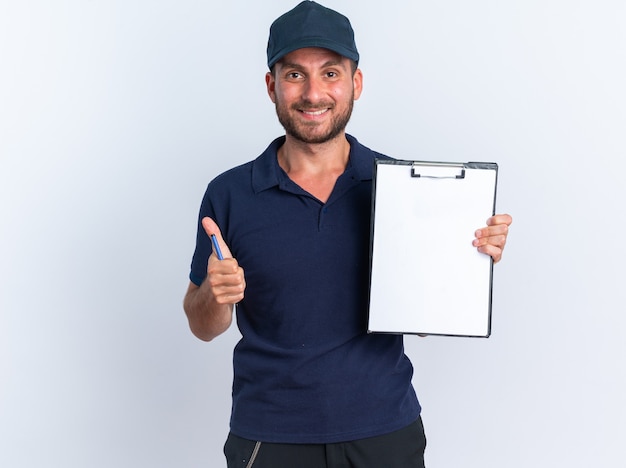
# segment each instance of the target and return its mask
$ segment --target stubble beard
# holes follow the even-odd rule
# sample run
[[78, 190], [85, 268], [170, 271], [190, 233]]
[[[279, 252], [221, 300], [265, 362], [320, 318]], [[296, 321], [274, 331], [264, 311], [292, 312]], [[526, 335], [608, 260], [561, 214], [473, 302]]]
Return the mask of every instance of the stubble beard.
[[328, 130], [323, 133], [317, 133], [317, 128], [320, 124], [316, 122], [312, 122], [309, 124], [296, 121], [290, 114], [290, 112], [298, 113], [301, 108], [313, 109], [330, 108], [335, 108], [332, 104], [327, 106], [323, 103], [314, 104], [310, 102], [305, 101], [294, 104], [289, 110], [277, 99], [275, 104], [277, 116], [279, 121], [284, 128], [287, 135], [299, 141], [309, 144], [319, 144], [327, 142], [333, 139], [342, 133], [345, 129], [350, 119], [354, 104], [354, 99], [351, 98], [345, 111], [333, 116]]

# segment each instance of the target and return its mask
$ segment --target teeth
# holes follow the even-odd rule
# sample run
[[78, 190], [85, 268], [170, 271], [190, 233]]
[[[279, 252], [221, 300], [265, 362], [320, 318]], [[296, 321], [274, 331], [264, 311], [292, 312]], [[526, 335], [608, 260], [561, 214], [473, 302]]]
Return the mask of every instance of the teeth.
[[305, 114], [310, 115], [320, 115], [326, 112], [329, 109], [321, 109], [323, 110], [313, 111], [303, 111]]

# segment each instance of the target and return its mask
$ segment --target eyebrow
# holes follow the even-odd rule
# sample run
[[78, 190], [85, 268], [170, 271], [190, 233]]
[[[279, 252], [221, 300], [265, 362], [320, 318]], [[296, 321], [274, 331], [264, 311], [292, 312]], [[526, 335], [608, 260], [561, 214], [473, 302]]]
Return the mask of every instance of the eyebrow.
[[[297, 63], [293, 62], [281, 62], [282, 69], [283, 68], [292, 68], [301, 70], [304, 68], [302, 64]], [[321, 67], [321, 68], [325, 68], [335, 66], [342, 66], [343, 68], [343, 61], [341, 60], [336, 60], [332, 59], [334, 60], [329, 60], [324, 63]]]

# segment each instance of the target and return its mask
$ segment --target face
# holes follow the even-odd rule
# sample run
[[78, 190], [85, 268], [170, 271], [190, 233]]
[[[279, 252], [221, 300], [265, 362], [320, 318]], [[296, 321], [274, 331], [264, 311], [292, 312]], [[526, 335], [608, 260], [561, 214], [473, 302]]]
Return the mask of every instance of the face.
[[288, 136], [309, 144], [324, 143], [343, 133], [350, 118], [354, 102], [360, 95], [362, 88], [362, 74], [358, 69], [353, 73], [351, 61], [327, 49], [315, 48], [304, 48], [292, 52], [284, 57], [276, 64], [273, 73], [266, 74], [266, 82], [269, 96], [275, 104], [278, 117]]

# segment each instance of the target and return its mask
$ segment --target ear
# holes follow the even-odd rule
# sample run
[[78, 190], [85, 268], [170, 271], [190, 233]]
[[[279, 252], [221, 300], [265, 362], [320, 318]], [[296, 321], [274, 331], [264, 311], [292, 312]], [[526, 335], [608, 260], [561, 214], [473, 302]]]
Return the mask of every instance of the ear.
[[362, 92], [363, 86], [363, 76], [362, 72], [358, 67], [354, 74], [353, 78], [354, 96], [354, 100], [358, 100]]
[[275, 103], [275, 85], [276, 81], [273, 74], [271, 72], [267, 72], [265, 78], [266, 85], [268, 94], [272, 102]]

